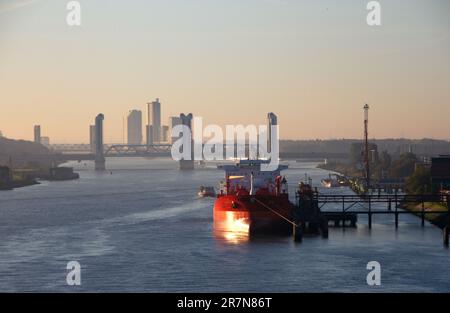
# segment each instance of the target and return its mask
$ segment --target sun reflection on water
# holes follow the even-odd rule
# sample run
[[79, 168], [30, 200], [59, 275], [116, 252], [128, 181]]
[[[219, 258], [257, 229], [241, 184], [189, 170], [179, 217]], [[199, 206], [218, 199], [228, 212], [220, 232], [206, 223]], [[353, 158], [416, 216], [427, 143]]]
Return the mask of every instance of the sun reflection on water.
[[237, 244], [249, 241], [249, 231], [250, 227], [249, 225], [248, 218], [239, 216], [233, 212], [225, 212], [224, 218], [220, 221], [216, 221], [214, 229], [216, 237], [224, 240], [228, 243]]

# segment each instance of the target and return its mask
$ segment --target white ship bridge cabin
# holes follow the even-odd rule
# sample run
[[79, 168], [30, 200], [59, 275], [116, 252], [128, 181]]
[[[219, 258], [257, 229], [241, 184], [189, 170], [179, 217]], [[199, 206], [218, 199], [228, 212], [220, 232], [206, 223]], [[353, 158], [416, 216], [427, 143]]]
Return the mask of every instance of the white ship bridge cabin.
[[262, 160], [241, 160], [237, 163], [232, 165], [219, 165], [218, 168], [225, 170], [225, 182], [221, 182], [220, 187], [220, 195], [235, 195], [239, 196], [252, 195], [262, 195], [271, 196], [288, 195], [288, 185], [285, 177], [281, 177], [281, 171], [287, 169], [288, 165], [279, 165], [277, 169], [273, 171], [261, 171], [261, 164], [268, 163], [270, 161]]

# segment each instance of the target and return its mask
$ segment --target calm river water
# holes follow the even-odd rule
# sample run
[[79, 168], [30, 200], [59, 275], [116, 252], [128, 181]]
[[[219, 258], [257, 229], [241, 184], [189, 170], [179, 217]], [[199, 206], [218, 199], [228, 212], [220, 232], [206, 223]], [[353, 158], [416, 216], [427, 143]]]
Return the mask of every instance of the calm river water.
[[[314, 237], [305, 238], [303, 244], [295, 244], [291, 238], [269, 238], [247, 241], [214, 233], [212, 218], [213, 199], [198, 199], [196, 193], [200, 185], [217, 185], [224, 175], [212, 165], [195, 171], [179, 172], [176, 163], [168, 159], [124, 159], [107, 160], [108, 172], [96, 173], [91, 163], [70, 163], [79, 170], [81, 179], [67, 182], [44, 182], [38, 185], [0, 193], [0, 292], [20, 291], [65, 292], [85, 291], [194, 292], [289, 292], [337, 291], [342, 292], [367, 291], [450, 292], [450, 250], [443, 248], [441, 230], [428, 224], [422, 229], [419, 218], [401, 214], [399, 230], [394, 230], [393, 217], [375, 216], [373, 230], [368, 230], [366, 218], [360, 216], [357, 229], [330, 229], [329, 239]], [[316, 164], [307, 162], [289, 162], [291, 168], [283, 173], [288, 177], [292, 196], [296, 185], [307, 173], [322, 192], [351, 193], [347, 188], [328, 190], [320, 189], [320, 179], [328, 176], [328, 172], [315, 168]], [[381, 287], [369, 287], [366, 282], [368, 261], [378, 261], [382, 267]], [[80, 262], [82, 286], [73, 287], [66, 285], [67, 263], [73, 260]]]

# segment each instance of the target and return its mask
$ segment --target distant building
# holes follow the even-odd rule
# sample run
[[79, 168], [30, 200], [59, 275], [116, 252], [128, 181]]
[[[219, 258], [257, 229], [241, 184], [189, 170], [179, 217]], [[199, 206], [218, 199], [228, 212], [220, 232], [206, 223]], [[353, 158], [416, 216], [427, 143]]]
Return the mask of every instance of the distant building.
[[450, 190], [450, 155], [448, 156], [441, 156], [432, 158], [431, 162], [431, 169], [432, 185], [433, 191], [446, 190]]
[[41, 144], [47, 147], [50, 147], [50, 138], [46, 136], [42, 136], [41, 139]]
[[148, 125], [153, 127], [152, 128], [152, 136], [151, 140], [153, 143], [157, 143], [161, 142], [162, 137], [161, 112], [161, 102], [160, 104], [158, 97], [156, 100], [150, 103], [148, 103]]
[[377, 163], [379, 160], [378, 148], [376, 144], [373, 144], [373, 148], [369, 150], [369, 161], [373, 164]]
[[11, 181], [11, 172], [9, 167], [4, 166], [0, 166], [0, 190], [3, 189], [9, 189]]
[[147, 140], [146, 141], [147, 145], [152, 145], [154, 141], [153, 140], [153, 126], [151, 125], [147, 125], [146, 128], [146, 136]]
[[35, 125], [34, 128], [34, 142], [37, 143], [41, 143], [41, 126], [39, 125]]
[[165, 125], [163, 126], [162, 127], [162, 142], [166, 142], [165, 143], [169, 142], [169, 126]]
[[[351, 143], [350, 148], [350, 159], [351, 163], [356, 165], [359, 166], [359, 165], [363, 166], [364, 164], [364, 151], [365, 147], [364, 142], [357, 141], [359, 142], [355, 142]], [[377, 144], [373, 143], [369, 143], [369, 162], [373, 163], [378, 161], [377, 160], [379, 159], [378, 148]]]
[[141, 145], [142, 143], [142, 112], [138, 110], [133, 110], [129, 112], [127, 119], [127, 139], [128, 144], [135, 145]]
[[174, 135], [172, 131], [175, 126], [183, 124], [181, 122], [181, 118], [179, 117], [170, 117], [169, 120], [169, 141], [170, 143], [174, 143], [179, 137]]
[[0, 138], [4, 137], [3, 136], [3, 134], [1, 130], [0, 132]]
[[89, 128], [90, 147], [92, 153], [95, 153], [96, 149], [96, 130], [95, 125], [90, 125]]

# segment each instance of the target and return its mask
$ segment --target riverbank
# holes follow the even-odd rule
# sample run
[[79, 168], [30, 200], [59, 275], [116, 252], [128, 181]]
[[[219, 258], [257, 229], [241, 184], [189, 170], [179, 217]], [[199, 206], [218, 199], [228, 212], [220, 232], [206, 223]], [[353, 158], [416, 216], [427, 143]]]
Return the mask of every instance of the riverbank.
[[11, 190], [18, 188], [20, 188], [34, 185], [41, 184], [35, 179], [26, 179], [24, 180], [16, 180], [6, 185], [4, 184], [0, 185], [0, 191], [4, 191]]
[[356, 177], [361, 175], [361, 171], [356, 169], [352, 166], [348, 164], [332, 162], [328, 162], [330, 163], [322, 163], [318, 165], [317, 164], [317, 168], [335, 172], [341, 174], [339, 175], [347, 176]]
[[80, 178], [79, 174], [74, 172], [73, 168], [67, 167], [57, 167], [49, 169], [48, 173], [42, 173], [42, 169], [36, 169], [30, 170], [30, 169], [23, 171], [19, 170], [13, 171], [12, 178], [10, 174], [9, 168], [7, 168], [6, 175], [6, 179], [0, 180], [0, 191], [9, 190], [40, 184], [38, 180], [56, 181], [60, 181], [75, 180]]
[[[425, 214], [425, 219], [434, 225], [442, 229], [446, 226], [450, 225], [450, 216], [448, 213], [448, 207], [443, 204], [439, 203], [429, 202], [424, 202]], [[401, 204], [401, 208], [411, 212], [413, 211], [417, 212], [422, 210], [422, 204], [418, 203], [419, 204], [413, 203], [409, 203], [407, 204]], [[443, 213], [426, 213], [427, 211], [441, 212]], [[420, 213], [411, 213], [418, 216]]]

